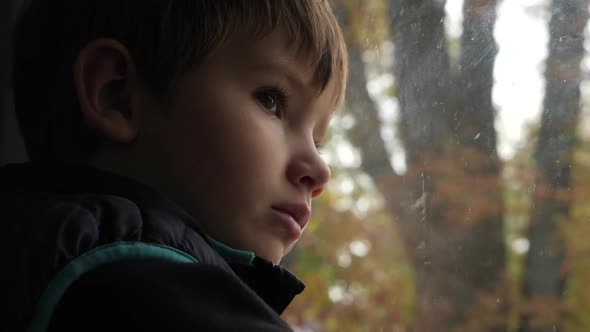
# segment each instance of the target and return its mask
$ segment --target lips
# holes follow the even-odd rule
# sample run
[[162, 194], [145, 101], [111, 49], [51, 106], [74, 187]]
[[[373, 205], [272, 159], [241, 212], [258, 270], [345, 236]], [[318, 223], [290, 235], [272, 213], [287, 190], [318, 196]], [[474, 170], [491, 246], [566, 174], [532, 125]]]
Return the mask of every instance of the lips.
[[304, 204], [282, 204], [278, 205], [271, 206], [274, 210], [285, 213], [295, 220], [302, 230], [304, 229], [307, 224], [309, 220], [310, 214], [310, 209]]

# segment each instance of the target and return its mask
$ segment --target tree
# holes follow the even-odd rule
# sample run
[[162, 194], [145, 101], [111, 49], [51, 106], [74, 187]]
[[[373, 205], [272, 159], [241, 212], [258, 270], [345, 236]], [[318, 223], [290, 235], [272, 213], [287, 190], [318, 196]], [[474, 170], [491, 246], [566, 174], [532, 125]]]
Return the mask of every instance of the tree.
[[496, 134], [493, 123], [494, 115], [491, 98], [492, 74], [496, 48], [493, 38], [493, 28], [495, 21], [495, 1], [465, 1], [461, 55], [457, 65], [452, 62], [449, 55], [444, 27], [444, 2], [419, 0], [392, 0], [390, 4], [391, 35], [395, 49], [393, 66], [400, 112], [400, 128], [408, 169], [404, 174], [395, 173], [390, 164], [390, 157], [380, 133], [381, 125], [376, 107], [366, 90], [366, 79], [359, 45], [349, 40], [350, 74], [347, 108], [358, 119], [351, 139], [361, 151], [363, 170], [370, 175], [385, 199], [389, 211], [394, 216], [405, 243], [406, 252], [414, 267], [416, 279], [418, 323], [415, 328], [420, 331], [450, 330], [464, 319], [465, 312], [474, 302], [479, 292], [493, 292], [503, 271], [505, 260], [502, 227], [502, 199], [500, 181], [500, 164], [496, 151]]
[[[536, 305], [557, 303], [558, 307], [550, 310], [560, 310], [559, 301], [564, 291], [566, 276], [562, 267], [565, 255], [565, 245], [559, 231], [559, 225], [570, 217], [570, 203], [571, 171], [580, 107], [581, 61], [584, 55], [584, 31], [588, 18], [588, 0], [552, 0], [551, 10], [549, 50], [545, 73], [546, 84], [541, 125], [535, 158], [537, 172], [529, 230], [530, 251], [527, 257], [524, 278], [524, 295]], [[552, 331], [558, 331], [559, 322], [542, 321], [542, 312], [526, 314], [520, 331], [542, 331], [548, 326], [553, 327]]]

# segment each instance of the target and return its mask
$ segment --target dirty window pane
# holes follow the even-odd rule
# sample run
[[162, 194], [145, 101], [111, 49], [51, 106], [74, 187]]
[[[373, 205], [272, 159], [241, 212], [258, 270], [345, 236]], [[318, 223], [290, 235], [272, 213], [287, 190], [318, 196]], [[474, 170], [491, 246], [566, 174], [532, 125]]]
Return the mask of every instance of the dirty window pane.
[[311, 229], [286, 263], [307, 282], [307, 290], [283, 316], [299, 331], [590, 331], [590, 320], [587, 314], [590, 292], [583, 282], [590, 278], [589, 259], [590, 209], [587, 200], [590, 183], [590, 139], [588, 67], [588, 0], [521, 0], [516, 1], [424, 0], [336, 0], [335, 5], [347, 38], [350, 61], [350, 80], [345, 110], [336, 118], [324, 155], [333, 167], [333, 178], [328, 193], [317, 200]]

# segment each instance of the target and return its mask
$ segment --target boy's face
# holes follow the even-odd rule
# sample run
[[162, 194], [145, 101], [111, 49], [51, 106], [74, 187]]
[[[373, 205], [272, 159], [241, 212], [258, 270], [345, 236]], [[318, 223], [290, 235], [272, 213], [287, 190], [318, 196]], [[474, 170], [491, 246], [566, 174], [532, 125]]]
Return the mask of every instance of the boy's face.
[[299, 238], [309, 218], [312, 197], [325, 186], [330, 177], [329, 169], [313, 144], [322, 140], [335, 108], [336, 82], [331, 82], [320, 95], [318, 85], [312, 83], [313, 67], [298, 58], [281, 31], [277, 30], [263, 39], [257, 40], [237, 35], [219, 47], [192, 72], [180, 80], [171, 102], [164, 110], [150, 111], [138, 140], [143, 147], [146, 165], [154, 175], [150, 181], [188, 210], [208, 234], [234, 248], [253, 251], [260, 256], [278, 263]]

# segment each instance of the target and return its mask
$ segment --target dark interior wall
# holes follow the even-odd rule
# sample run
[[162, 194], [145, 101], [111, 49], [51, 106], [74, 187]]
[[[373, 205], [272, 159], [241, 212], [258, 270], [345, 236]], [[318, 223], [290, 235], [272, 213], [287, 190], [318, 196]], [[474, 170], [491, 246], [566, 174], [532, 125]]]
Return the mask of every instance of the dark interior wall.
[[14, 14], [14, 9], [18, 0], [1, 0], [0, 3], [0, 165], [12, 162], [21, 162], [26, 160], [26, 155], [23, 142], [19, 132], [12, 105], [12, 94], [10, 81], [11, 67], [11, 36]]

